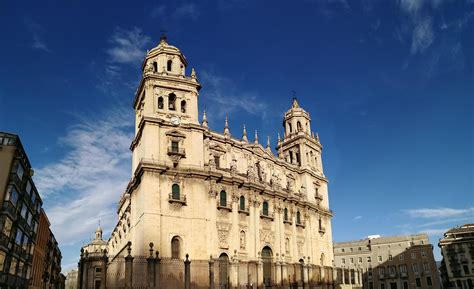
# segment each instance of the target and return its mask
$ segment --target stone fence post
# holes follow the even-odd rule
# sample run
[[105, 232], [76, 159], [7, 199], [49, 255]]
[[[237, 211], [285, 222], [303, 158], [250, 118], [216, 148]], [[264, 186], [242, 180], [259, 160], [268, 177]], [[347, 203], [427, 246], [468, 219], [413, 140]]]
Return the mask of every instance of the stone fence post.
[[186, 260], [184, 261], [185, 269], [185, 279], [184, 277], [185, 285], [185, 289], [190, 289], [190, 265], [191, 261], [189, 259], [189, 254], [186, 254]]
[[131, 255], [131, 246], [132, 244], [130, 240], [127, 244], [128, 248], [127, 247], [128, 254], [125, 258], [125, 287], [128, 288], [132, 288], [133, 280], [132, 281], [133, 275], [133, 259], [134, 259]]

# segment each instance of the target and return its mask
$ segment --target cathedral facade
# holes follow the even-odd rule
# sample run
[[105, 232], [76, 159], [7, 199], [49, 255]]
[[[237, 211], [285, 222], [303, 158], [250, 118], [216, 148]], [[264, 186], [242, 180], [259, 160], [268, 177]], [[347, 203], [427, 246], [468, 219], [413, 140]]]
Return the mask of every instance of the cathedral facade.
[[[283, 118], [284, 135], [279, 137], [275, 148], [277, 155], [272, 152], [268, 139], [265, 147], [259, 143], [257, 133], [250, 139], [245, 128], [238, 137], [230, 133], [227, 117], [223, 133], [212, 131], [209, 127], [205, 111], [199, 121], [198, 100], [201, 86], [194, 69], [187, 75], [187, 60], [178, 48], [171, 46], [163, 36], [159, 44], [148, 52], [143, 62], [143, 74], [134, 99], [135, 121], [135, 136], [130, 147], [132, 154], [132, 177], [118, 204], [118, 221], [109, 238], [96, 253], [88, 252], [85, 246], [82, 251], [79, 276], [81, 288], [108, 288], [142, 284], [149, 287], [178, 288], [186, 276], [184, 258], [191, 262], [191, 282], [195, 288], [260, 288], [279, 287], [299, 282], [301, 285], [331, 283], [337, 276], [332, 267], [333, 255], [331, 228], [332, 212], [329, 208], [327, 182], [321, 162], [322, 146], [317, 135], [312, 132], [310, 116], [294, 98]], [[133, 256], [137, 260], [142, 257], [142, 269], [133, 268], [133, 274], [124, 264]], [[103, 275], [102, 282], [88, 281], [84, 274], [96, 274], [95, 265]], [[150, 269], [150, 258], [161, 263], [159, 269]], [[93, 262], [86, 261], [96, 254]]]

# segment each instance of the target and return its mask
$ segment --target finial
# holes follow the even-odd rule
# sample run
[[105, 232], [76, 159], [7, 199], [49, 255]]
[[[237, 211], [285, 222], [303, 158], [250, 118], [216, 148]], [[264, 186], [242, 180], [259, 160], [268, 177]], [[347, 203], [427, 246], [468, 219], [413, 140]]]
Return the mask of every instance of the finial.
[[242, 141], [246, 143], [248, 142], [246, 127], [247, 126], [243, 125], [243, 130]]
[[316, 138], [315, 138], [318, 142], [319, 140], [319, 136], [317, 132], [316, 134]]
[[292, 108], [299, 108], [299, 103], [298, 105], [297, 99], [294, 95], [293, 97]]
[[128, 256], [131, 256], [131, 247], [132, 243], [133, 242], [129, 241], [128, 240], [127, 245]]
[[164, 42], [167, 43], [167, 39], [166, 32], [165, 30], [161, 30], [160, 42]]
[[230, 136], [230, 133], [228, 125], [228, 116], [226, 115], [225, 119], [224, 134], [226, 136]]
[[269, 149], [270, 149], [270, 136], [267, 136], [267, 141], [266, 148]]
[[202, 122], [202, 126], [204, 127], [208, 127], [208, 124], [206, 112], [204, 109], [203, 113]]
[[281, 143], [281, 137], [279, 131], [278, 133], [277, 140], [277, 144], [280, 145]]
[[194, 68], [192, 68], [191, 73], [191, 78], [196, 79], [197, 78], [196, 73]]
[[255, 130], [254, 141], [255, 144], [258, 144], [258, 134], [257, 130]]

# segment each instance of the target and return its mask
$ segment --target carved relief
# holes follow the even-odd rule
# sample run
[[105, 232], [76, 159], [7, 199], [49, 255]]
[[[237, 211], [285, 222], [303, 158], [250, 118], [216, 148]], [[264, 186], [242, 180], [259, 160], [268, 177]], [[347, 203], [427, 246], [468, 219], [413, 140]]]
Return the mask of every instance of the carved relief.
[[297, 243], [297, 245], [298, 255], [301, 256], [304, 254], [304, 238], [298, 238]]
[[266, 243], [272, 244], [274, 239], [274, 232], [269, 230], [261, 229], [260, 230], [260, 241]]
[[218, 244], [221, 249], [228, 249], [229, 247], [228, 241], [229, 233], [231, 225], [230, 223], [219, 222], [217, 223], [218, 237]]

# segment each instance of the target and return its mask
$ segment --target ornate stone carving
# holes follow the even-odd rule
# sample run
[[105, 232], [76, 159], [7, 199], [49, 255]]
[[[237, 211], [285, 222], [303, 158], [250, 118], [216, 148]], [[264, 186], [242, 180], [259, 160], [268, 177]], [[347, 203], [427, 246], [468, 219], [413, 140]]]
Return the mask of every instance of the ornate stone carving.
[[223, 249], [229, 249], [228, 238], [231, 225], [232, 224], [222, 222], [218, 222], [217, 224], [218, 236], [218, 243], [220, 248]]
[[272, 244], [274, 239], [274, 232], [270, 230], [260, 229], [260, 241], [266, 243]]

